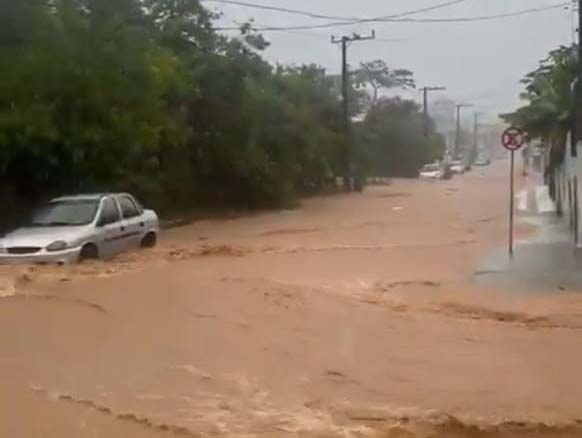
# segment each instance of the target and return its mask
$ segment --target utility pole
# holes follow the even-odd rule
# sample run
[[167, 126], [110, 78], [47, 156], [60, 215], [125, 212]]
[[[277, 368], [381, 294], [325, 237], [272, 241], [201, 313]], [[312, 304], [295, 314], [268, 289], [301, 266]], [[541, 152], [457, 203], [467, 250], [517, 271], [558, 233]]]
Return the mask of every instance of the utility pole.
[[475, 112], [474, 115], [473, 139], [473, 147], [472, 152], [470, 158], [469, 164], [473, 165], [476, 161], [478, 157], [479, 147], [479, 118], [482, 113]]
[[347, 50], [349, 43], [375, 39], [375, 31], [372, 31], [371, 35], [367, 36], [362, 36], [356, 33], [338, 38], [334, 36], [331, 37], [332, 44], [336, 44], [341, 46], [342, 56], [342, 105], [344, 136], [345, 141], [343, 162], [344, 172], [344, 188], [346, 192], [352, 191], [353, 187], [352, 181], [353, 175], [353, 147], [351, 135], [351, 125], [349, 109], [349, 77], [347, 57]]
[[430, 91], [442, 91], [446, 90], [446, 87], [422, 87], [421, 90], [423, 94], [423, 103], [424, 125], [424, 133], [425, 137], [429, 137], [429, 127], [430, 119], [429, 114], [428, 95]]
[[464, 108], [474, 107], [472, 104], [456, 104], [456, 122], [455, 141], [454, 148], [453, 159], [456, 159], [460, 152], [460, 145], [461, 123], [461, 110]]
[[577, 0], [578, 24], [578, 42], [577, 46], [578, 70], [577, 80], [575, 81], [574, 92], [575, 92], [573, 113], [575, 122], [573, 131], [571, 149], [571, 155], [576, 158], [577, 154], [577, 145], [582, 139], [582, 0]]
[[577, 16], [578, 10], [578, 0], [569, 0], [571, 5], [565, 5], [563, 9], [569, 12], [568, 17], [569, 24], [571, 28], [572, 42], [574, 44], [576, 44], [577, 36], [577, 27], [576, 23], [578, 20]]
[[570, 17], [570, 21], [572, 30], [572, 40], [573, 44], [576, 44], [577, 36], [577, 29], [576, 22], [578, 21], [576, 15], [580, 8], [577, 0], [571, 0], [572, 6], [571, 4], [571, 9], [572, 13]]
[[[578, 54], [579, 60], [582, 60], [582, 0], [578, 0], [577, 10], [578, 14]], [[579, 73], [581, 77], [582, 75], [582, 67], [579, 67], [580, 69]]]

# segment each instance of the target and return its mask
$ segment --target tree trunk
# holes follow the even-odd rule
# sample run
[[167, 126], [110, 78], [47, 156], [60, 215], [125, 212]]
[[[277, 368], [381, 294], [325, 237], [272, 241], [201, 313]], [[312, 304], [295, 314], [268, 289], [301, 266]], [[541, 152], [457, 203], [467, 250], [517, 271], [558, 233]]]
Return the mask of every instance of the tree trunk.
[[372, 85], [373, 89], [373, 93], [372, 108], [376, 106], [378, 99], [379, 92], [379, 88], [376, 86]]

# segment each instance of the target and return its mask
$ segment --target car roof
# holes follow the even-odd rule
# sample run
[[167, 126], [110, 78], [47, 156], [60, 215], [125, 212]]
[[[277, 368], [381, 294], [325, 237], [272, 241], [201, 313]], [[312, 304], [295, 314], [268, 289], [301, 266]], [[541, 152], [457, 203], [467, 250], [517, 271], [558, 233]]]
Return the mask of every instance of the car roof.
[[51, 199], [50, 202], [72, 202], [95, 201], [99, 201], [105, 197], [114, 196], [116, 197], [121, 196], [128, 196], [134, 198], [131, 194], [124, 192], [117, 192], [115, 193], [111, 192], [106, 193], [90, 193], [70, 195], [61, 196], [56, 198]]
[[68, 195], [55, 198], [50, 201], [52, 202], [64, 202], [87, 201], [99, 201], [104, 197], [110, 195], [109, 193], [101, 193], [97, 194], [84, 194]]

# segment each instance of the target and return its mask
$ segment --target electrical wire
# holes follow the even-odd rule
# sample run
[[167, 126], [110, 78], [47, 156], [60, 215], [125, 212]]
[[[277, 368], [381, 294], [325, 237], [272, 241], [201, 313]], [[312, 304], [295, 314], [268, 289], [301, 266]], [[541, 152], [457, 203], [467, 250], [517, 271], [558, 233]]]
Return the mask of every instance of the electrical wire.
[[[305, 31], [297, 31], [289, 30], [285, 33], [289, 33], [307, 37], [318, 38], [325, 39], [328, 43], [330, 38], [329, 35], [325, 35], [320, 33]], [[405, 42], [408, 40], [401, 38], [377, 37], [369, 42], [381, 42], [400, 43]]]
[[511, 13], [507, 13], [484, 16], [451, 18], [443, 18], [409, 19], [405, 18], [400, 20], [386, 20], [389, 21], [423, 23], [446, 23], [467, 22], [488, 21], [519, 16], [552, 10], [562, 8], [566, 3], [561, 3], [542, 7], [534, 8], [518, 11]]
[[[446, 18], [403, 18], [400, 14], [400, 18], [382, 17], [358, 20], [359, 21], [348, 21], [334, 22], [312, 25], [305, 25], [281, 27], [273, 26], [254, 27], [253, 29], [260, 32], [268, 32], [298, 30], [308, 30], [349, 26], [360, 23], [465, 23], [487, 21], [502, 19], [520, 16], [562, 8], [570, 3], [568, 2], [562, 2], [562, 3], [541, 7], [527, 9], [515, 12], [491, 15], [470, 17]], [[239, 27], [218, 27], [214, 29], [221, 31], [239, 30]]]
[[391, 15], [371, 18], [363, 18], [345, 17], [326, 15], [300, 10], [273, 6], [263, 5], [236, 0], [202, 0], [205, 2], [212, 2], [246, 7], [256, 9], [280, 12], [291, 14], [306, 16], [310, 18], [319, 19], [324, 19], [339, 20], [352, 23], [366, 22], [372, 20], [376, 20], [398, 18], [421, 13], [429, 12], [465, 2], [469, 0], [450, 0], [444, 3]]
[[318, 19], [346, 20], [352, 20], [349, 18], [341, 17], [337, 16], [323, 15], [306, 11], [285, 8], [272, 6], [254, 4], [240, 1], [228, 0], [201, 0], [204, 2], [220, 3], [229, 5], [233, 5], [247, 7], [253, 9], [272, 11], [304, 16], [311, 18]]

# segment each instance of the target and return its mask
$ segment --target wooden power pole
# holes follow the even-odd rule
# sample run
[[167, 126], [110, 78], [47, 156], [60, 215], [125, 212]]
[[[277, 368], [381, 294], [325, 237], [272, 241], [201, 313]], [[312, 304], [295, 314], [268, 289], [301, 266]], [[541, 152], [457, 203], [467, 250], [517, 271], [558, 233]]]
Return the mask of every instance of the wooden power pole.
[[337, 44], [341, 46], [342, 54], [342, 105], [344, 137], [345, 141], [343, 161], [344, 181], [344, 188], [346, 192], [351, 192], [354, 186], [352, 182], [354, 170], [353, 167], [353, 147], [351, 135], [351, 125], [349, 107], [349, 77], [347, 57], [347, 49], [350, 43], [355, 42], [375, 39], [375, 33], [373, 30], [370, 36], [362, 36], [355, 33], [351, 35], [338, 38], [332, 36], [331, 40], [333, 44]]

